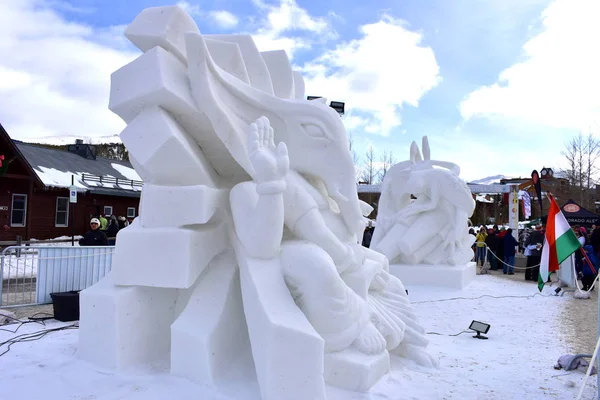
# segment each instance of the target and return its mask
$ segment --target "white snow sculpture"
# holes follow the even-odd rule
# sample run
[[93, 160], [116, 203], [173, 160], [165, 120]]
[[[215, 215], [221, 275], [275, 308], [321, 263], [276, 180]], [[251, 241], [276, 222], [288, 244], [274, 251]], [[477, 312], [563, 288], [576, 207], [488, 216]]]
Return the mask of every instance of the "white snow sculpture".
[[[467, 266], [470, 274], [473, 272], [470, 264], [473, 254], [471, 247], [474, 241], [474, 236], [468, 233], [468, 219], [473, 213], [475, 205], [470, 189], [459, 177], [460, 167], [452, 162], [431, 160], [429, 144], [426, 135], [422, 143], [423, 157], [415, 141], [411, 146], [409, 160], [394, 165], [385, 176], [378, 206], [377, 225], [372, 238], [370, 248], [383, 254], [394, 264], [406, 265]], [[430, 283], [435, 281], [432, 271], [421, 269]]]
[[424, 329], [418, 324], [401, 281], [389, 274], [387, 257], [357, 244], [365, 223], [357, 193], [345, 129], [336, 111], [321, 103], [304, 100], [304, 84], [300, 74], [292, 70], [285, 51], [259, 53], [250, 35], [201, 35], [190, 17], [178, 6], [145, 9], [128, 28], [125, 35], [145, 53], [112, 75], [110, 108], [129, 123], [121, 136], [145, 182], [138, 220], [119, 234], [111, 272], [103, 281], [81, 293], [80, 353], [85, 359], [101, 365], [119, 369], [160, 358], [170, 351], [171, 372], [211, 386], [225, 377], [237, 355], [250, 346], [262, 399], [289, 400], [326, 399], [325, 383], [351, 390], [366, 391], [390, 369], [390, 353], [430, 366], [435, 362], [425, 351]]

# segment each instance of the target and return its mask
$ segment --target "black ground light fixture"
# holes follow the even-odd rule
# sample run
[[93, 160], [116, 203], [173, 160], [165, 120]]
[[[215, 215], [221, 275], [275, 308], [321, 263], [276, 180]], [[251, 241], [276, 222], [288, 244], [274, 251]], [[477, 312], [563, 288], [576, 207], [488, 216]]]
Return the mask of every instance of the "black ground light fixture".
[[470, 326], [469, 325], [469, 329], [474, 331], [478, 333], [472, 337], [479, 339], [487, 339], [489, 338], [480, 334], [482, 333], [486, 334], [489, 330], [490, 329], [490, 325], [485, 323], [473, 320]]

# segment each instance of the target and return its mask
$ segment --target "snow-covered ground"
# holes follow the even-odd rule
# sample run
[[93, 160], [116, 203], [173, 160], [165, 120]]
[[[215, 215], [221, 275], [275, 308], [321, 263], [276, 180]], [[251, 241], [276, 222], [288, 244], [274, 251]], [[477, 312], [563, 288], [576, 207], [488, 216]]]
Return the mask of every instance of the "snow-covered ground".
[[[463, 292], [422, 287], [407, 287], [416, 311], [427, 330], [441, 335], [430, 334], [430, 352], [440, 359], [439, 369], [426, 369], [406, 360], [394, 359], [391, 373], [382, 379], [366, 394], [351, 393], [333, 388], [328, 389], [329, 400], [440, 399], [574, 399], [584, 375], [578, 372], [555, 371], [552, 367], [568, 347], [559, 318], [569, 302], [586, 301], [573, 299], [571, 295], [551, 296], [553, 287], [547, 287], [543, 296], [537, 294], [536, 284], [506, 279], [502, 276], [480, 275]], [[2, 373], [1, 398], [37, 400], [91, 399], [98, 400], [161, 400], [170, 398], [180, 400], [259, 400], [258, 388], [252, 377], [244, 374], [244, 366], [252, 365], [248, 354], [240, 355], [239, 368], [232, 369], [230, 381], [217, 388], [203, 386], [169, 375], [165, 366], [157, 365], [119, 373], [99, 370], [77, 358], [78, 330], [55, 332], [37, 341], [14, 344], [9, 352], [1, 357]], [[471, 333], [449, 336], [467, 329], [472, 319], [490, 323], [489, 340], [474, 340]], [[596, 376], [588, 381], [583, 399], [596, 398]], [[43, 328], [36, 324], [26, 324], [18, 333], [33, 332]], [[17, 334], [0, 332], [0, 343]], [[51, 322], [48, 327], [67, 325]], [[477, 298], [448, 300], [456, 297]]]
[[[20, 257], [16, 257], [15, 252], [8, 252], [0, 261], [2, 264], [2, 279], [15, 279], [19, 278], [30, 279], [37, 276], [38, 259], [39, 260], [35, 247], [67, 247], [71, 246], [71, 242], [61, 242], [57, 243], [39, 242], [35, 239], [31, 240], [30, 248], [22, 251]], [[62, 241], [71, 239], [71, 237], [64, 236], [50, 240]], [[75, 246], [79, 247], [78, 241], [82, 236], [75, 236]]]

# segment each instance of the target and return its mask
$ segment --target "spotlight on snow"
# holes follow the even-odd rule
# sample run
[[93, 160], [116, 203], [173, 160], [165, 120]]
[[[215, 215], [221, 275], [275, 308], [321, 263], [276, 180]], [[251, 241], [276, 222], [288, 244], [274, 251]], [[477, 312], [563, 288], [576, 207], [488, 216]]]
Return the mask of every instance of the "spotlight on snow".
[[555, 295], [558, 296], [558, 295], [561, 291], [563, 289], [559, 287], [555, 289]]
[[474, 331], [478, 333], [474, 336], [474, 338], [483, 339], [487, 339], [489, 338], [480, 334], [482, 333], [486, 334], [489, 330], [490, 329], [490, 325], [485, 323], [473, 320], [469, 328], [469, 329]]

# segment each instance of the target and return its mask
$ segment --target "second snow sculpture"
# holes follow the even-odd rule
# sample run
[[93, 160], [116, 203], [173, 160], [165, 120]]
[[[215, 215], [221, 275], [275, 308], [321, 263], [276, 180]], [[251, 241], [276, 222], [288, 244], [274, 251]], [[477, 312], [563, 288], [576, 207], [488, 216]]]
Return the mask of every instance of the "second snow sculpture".
[[[473, 257], [472, 245], [475, 238], [468, 233], [468, 219], [475, 210], [475, 202], [468, 186], [459, 178], [460, 168], [452, 162], [431, 160], [429, 144], [425, 135], [422, 146], [423, 155], [414, 141], [411, 146], [409, 160], [394, 165], [385, 176], [378, 206], [377, 227], [374, 232], [370, 247], [386, 256], [393, 264], [416, 266], [420, 265], [453, 266], [466, 266], [471, 270], [470, 261]], [[430, 282], [435, 281], [430, 271], [426, 271]]]
[[[122, 136], [136, 168], [145, 181], [138, 221], [120, 234], [111, 274], [96, 286], [82, 292], [81, 351], [84, 358], [100, 364], [119, 368], [148, 361], [170, 350], [171, 372], [213, 385], [247, 345], [251, 347], [262, 399], [326, 399], [325, 383], [351, 390], [367, 390], [390, 369], [390, 352], [428, 366], [434, 363], [425, 350], [427, 340], [413, 313], [402, 283], [390, 273], [386, 256], [356, 244], [364, 226], [345, 129], [336, 111], [318, 101], [305, 101], [302, 76], [293, 70], [284, 51], [259, 53], [250, 35], [201, 35], [192, 19], [178, 6], [145, 9], [126, 30], [127, 37], [145, 54], [113, 74], [110, 107], [129, 124]], [[134, 319], [136, 325], [102, 323]]]

